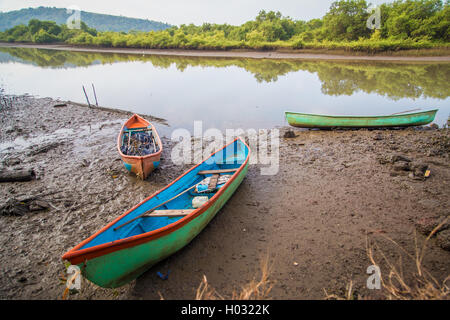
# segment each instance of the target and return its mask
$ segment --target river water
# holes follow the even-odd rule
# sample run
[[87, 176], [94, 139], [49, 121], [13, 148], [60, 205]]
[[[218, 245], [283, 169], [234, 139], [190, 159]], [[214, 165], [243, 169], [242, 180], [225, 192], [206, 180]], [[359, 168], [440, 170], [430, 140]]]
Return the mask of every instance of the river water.
[[94, 83], [99, 105], [150, 115], [167, 120], [168, 126], [159, 129], [166, 135], [178, 127], [192, 130], [194, 121], [202, 121], [203, 129], [216, 128], [223, 130], [228, 128], [257, 129], [270, 128], [286, 125], [283, 111], [336, 115], [382, 115], [418, 109], [425, 110], [439, 108], [435, 121], [440, 126], [445, 124], [450, 114], [450, 63], [416, 63], [317, 61], [232, 58], [206, 58], [61, 51], [26, 48], [0, 48], [0, 85], [7, 94], [28, 94], [41, 97], [49, 97], [87, 103], [82, 88], [84, 84], [91, 103], [95, 103], [92, 87]]

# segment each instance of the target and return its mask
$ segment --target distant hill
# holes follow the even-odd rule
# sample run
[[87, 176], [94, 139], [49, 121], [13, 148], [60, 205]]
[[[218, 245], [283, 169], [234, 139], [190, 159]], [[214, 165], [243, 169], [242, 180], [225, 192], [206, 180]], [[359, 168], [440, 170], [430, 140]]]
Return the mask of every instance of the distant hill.
[[[163, 30], [171, 27], [171, 25], [164, 23], [151, 20], [132, 18], [87, 12], [81, 10], [81, 20], [86, 23], [89, 27], [94, 28], [99, 31], [122, 31], [127, 32], [131, 30], [142, 31]], [[20, 24], [28, 24], [29, 20], [34, 19], [50, 21], [54, 21], [58, 24], [62, 24], [66, 22], [70, 15], [68, 14], [66, 9], [51, 7], [40, 7], [36, 8], [30, 8], [7, 12], [0, 12], [0, 32]]]

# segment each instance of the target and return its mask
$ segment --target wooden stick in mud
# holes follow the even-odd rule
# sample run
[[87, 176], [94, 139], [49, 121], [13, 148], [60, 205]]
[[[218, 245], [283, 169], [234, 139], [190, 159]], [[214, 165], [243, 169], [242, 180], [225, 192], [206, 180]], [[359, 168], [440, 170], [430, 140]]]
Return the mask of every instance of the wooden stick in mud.
[[92, 82], [92, 86], [95, 99], [96, 103], [97, 108], [98, 107], [98, 103], [95, 89], [94, 85]]
[[184, 194], [195, 187], [198, 184], [194, 184], [194, 185], [185, 190], [168, 200], [156, 206], [149, 210], [145, 211], [145, 212], [115, 228], [114, 227], [114, 231], [115, 231], [124, 226], [142, 217], [147, 214], [152, 212], [158, 208], [166, 204], [180, 196]]
[[89, 107], [91, 107], [88, 97], [86, 93], [86, 91], [84, 87], [84, 84], [82, 87], [86, 98], [88, 103]]

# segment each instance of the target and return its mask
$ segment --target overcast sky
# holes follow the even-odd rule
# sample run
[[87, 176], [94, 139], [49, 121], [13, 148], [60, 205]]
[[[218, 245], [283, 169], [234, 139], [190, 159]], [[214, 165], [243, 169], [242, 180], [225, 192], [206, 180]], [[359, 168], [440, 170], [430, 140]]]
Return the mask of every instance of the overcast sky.
[[[0, 11], [8, 11], [31, 7], [46, 6], [64, 8], [74, 5], [85, 11], [148, 19], [165, 22], [176, 25], [193, 23], [198, 25], [204, 22], [221, 23], [226, 23], [234, 25], [239, 25], [246, 21], [253, 19], [261, 9], [279, 11], [285, 16], [289, 16], [294, 19], [309, 20], [315, 18], [321, 18], [327, 11], [333, 1], [329, 0], [217, 0], [122, 0], [49, 0], [45, 1], [33, 0], [0, 0]], [[392, 1], [388, 0], [366, 0], [374, 5]]]

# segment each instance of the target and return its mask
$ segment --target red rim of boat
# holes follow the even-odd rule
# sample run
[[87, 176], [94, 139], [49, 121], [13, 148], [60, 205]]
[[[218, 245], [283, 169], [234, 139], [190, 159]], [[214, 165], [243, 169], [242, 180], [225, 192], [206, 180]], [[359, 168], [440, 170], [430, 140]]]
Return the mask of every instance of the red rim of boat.
[[[145, 199], [135, 206], [111, 222], [91, 236], [80, 243], [72, 249], [65, 253], [62, 257], [63, 260], [68, 260], [73, 264], [78, 264], [94, 258], [123, 249], [135, 246], [161, 237], [180, 228], [207, 210], [228, 187], [242, 171], [248, 162], [251, 151], [248, 145], [239, 137], [212, 154], [207, 158], [197, 164], [166, 186]], [[246, 159], [232, 176], [205, 205], [197, 209], [188, 215], [177, 221], [162, 228], [138, 235], [110, 242], [79, 250], [83, 246], [92, 240], [101, 233], [112, 227], [115, 223], [146, 202], [168, 188], [188, 173], [196, 168], [212, 156], [232, 144], [239, 139], [247, 148], [248, 152]]]
[[[147, 158], [153, 157], [161, 154], [163, 148], [159, 135], [154, 126], [154, 125], [145, 119], [136, 114], [135, 114], [131, 117], [123, 124], [117, 139], [117, 148], [119, 152], [120, 156], [126, 159], [136, 159], [141, 160]], [[136, 117], [148, 123], [151, 127], [152, 132], [154, 132], [156, 136], [159, 147], [160, 145], [160, 150], [157, 152], [144, 156], [131, 156], [123, 154], [120, 148], [121, 144], [121, 140], [120, 139], [123, 134], [125, 126], [126, 123], [134, 117]]]

